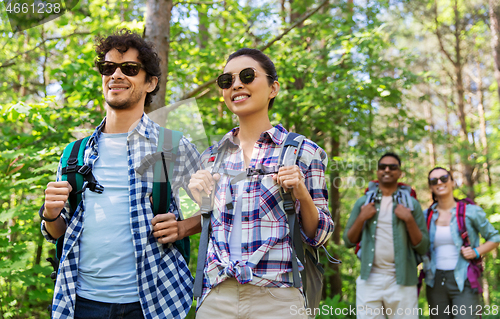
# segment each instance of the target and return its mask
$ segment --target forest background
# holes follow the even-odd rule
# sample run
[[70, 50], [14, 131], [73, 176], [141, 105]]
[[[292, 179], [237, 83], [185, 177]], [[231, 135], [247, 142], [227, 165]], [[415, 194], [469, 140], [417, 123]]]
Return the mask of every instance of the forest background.
[[[207, 136], [219, 136], [237, 125], [236, 118], [227, 111], [215, 82], [229, 54], [242, 47], [261, 48], [276, 63], [281, 89], [271, 114], [272, 124], [282, 123], [285, 128], [305, 135], [325, 149], [329, 157], [327, 172], [330, 210], [337, 226], [327, 249], [344, 263], [327, 266], [323, 303], [339, 309], [355, 305], [355, 280], [359, 273], [359, 263], [353, 252], [344, 247], [341, 236], [352, 206], [375, 175], [377, 158], [386, 151], [396, 151], [403, 159], [404, 181], [416, 189], [423, 209], [430, 204], [426, 173], [437, 164], [451, 169], [457, 183], [456, 196], [472, 198], [481, 205], [496, 228], [500, 228], [500, 170], [499, 135], [500, 107], [498, 90], [500, 53], [499, 32], [500, 0], [379, 0], [199, 0], [81, 0], [73, 9], [55, 20], [23, 31], [12, 32], [3, 1], [0, 8], [0, 318], [49, 318], [46, 309], [52, 297], [51, 267], [45, 259], [53, 254], [53, 247], [41, 236], [38, 209], [44, 201], [43, 191], [48, 182], [53, 181], [59, 158], [66, 143], [90, 133], [105, 114], [100, 77], [94, 65], [93, 39], [98, 35], [104, 35], [123, 27], [136, 31], [155, 43], [162, 59], [163, 85], [149, 112], [166, 105], [169, 118], [188, 124], [193, 115], [182, 111], [175, 102], [195, 98]], [[485, 305], [500, 305], [500, 263], [497, 249], [484, 258]], [[419, 302], [426, 318], [428, 313], [423, 289]], [[197, 254], [198, 236], [192, 236], [193, 256]], [[193, 257], [190, 267], [194, 269], [196, 261]], [[195, 210], [187, 205], [186, 214]]]

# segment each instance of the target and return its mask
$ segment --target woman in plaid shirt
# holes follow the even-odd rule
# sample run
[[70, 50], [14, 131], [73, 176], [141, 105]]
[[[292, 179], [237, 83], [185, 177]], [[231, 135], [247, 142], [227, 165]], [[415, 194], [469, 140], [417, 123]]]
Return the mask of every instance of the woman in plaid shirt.
[[[305, 318], [304, 299], [300, 290], [293, 287], [291, 258], [292, 254], [291, 239], [289, 235], [286, 215], [280, 193], [280, 187], [291, 192], [295, 201], [303, 240], [311, 246], [319, 246], [325, 243], [333, 231], [334, 225], [328, 210], [325, 174], [327, 155], [320, 147], [306, 138], [299, 151], [297, 162], [293, 165], [281, 167], [277, 174], [247, 176], [238, 182], [231, 184], [231, 175], [212, 174], [207, 170], [200, 170], [191, 177], [189, 187], [197, 201], [201, 204], [201, 192], [208, 194], [215, 192], [211, 225], [211, 230], [204, 270], [203, 293], [198, 303], [197, 318]], [[279, 91], [280, 86], [274, 65], [270, 59], [259, 50], [244, 48], [229, 56], [224, 72], [218, 79], [225, 103], [231, 112], [238, 116], [240, 126], [228, 132], [216, 146], [226, 150], [218, 156], [224, 156], [220, 167], [229, 170], [243, 171], [247, 168], [271, 167], [277, 165], [282, 144], [285, 140], [287, 132], [281, 125], [272, 126], [268, 114]], [[214, 158], [209, 147], [202, 155], [202, 167], [207, 167]], [[304, 268], [299, 263], [299, 271]], [[226, 206], [230, 200], [232, 205]]]

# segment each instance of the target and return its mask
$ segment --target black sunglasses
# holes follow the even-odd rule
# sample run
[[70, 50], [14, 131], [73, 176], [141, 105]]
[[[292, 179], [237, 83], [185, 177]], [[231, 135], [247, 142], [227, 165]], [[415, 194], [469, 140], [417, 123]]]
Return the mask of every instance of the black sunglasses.
[[[234, 75], [238, 73], [224, 73], [217, 78], [217, 82], [218, 86], [222, 89], [227, 89], [231, 87], [234, 81]], [[239, 77], [241, 82], [245, 84], [249, 84], [250, 83], [255, 79], [256, 73], [256, 72], [263, 73], [258, 71], [253, 68], [245, 68], [239, 72]], [[272, 79], [274, 79], [271, 75], [267, 74], [264, 74]]]
[[130, 62], [116, 63], [108, 61], [97, 62], [97, 64], [99, 71], [102, 75], [109, 76], [115, 73], [116, 69], [120, 68], [122, 73], [127, 76], [136, 76], [140, 71], [142, 67], [142, 64], [137, 62]]
[[378, 170], [380, 170], [385, 171], [388, 166], [391, 171], [393, 171], [399, 169], [399, 165], [397, 164], [378, 164]]
[[430, 185], [434, 185], [433, 186], [438, 184], [438, 180], [441, 180], [442, 183], [444, 183], [448, 182], [450, 175], [448, 174], [441, 176], [437, 178], [429, 178], [429, 180], [428, 180]]

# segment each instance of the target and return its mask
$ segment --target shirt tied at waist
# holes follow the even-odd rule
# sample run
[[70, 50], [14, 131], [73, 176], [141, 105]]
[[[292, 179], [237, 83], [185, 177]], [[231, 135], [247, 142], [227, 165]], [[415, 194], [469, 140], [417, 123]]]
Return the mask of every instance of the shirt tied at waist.
[[253, 278], [253, 275], [252, 268], [242, 261], [230, 261], [227, 266], [226, 266], [222, 269], [221, 273], [225, 273], [228, 277], [232, 277], [236, 279], [240, 284], [245, 284], [251, 282]]

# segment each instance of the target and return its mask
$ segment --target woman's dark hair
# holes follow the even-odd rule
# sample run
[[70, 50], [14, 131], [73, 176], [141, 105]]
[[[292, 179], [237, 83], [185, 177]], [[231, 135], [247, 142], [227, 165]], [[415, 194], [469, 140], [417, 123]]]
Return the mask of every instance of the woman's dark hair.
[[[450, 171], [442, 167], [436, 166], [438, 167], [434, 167], [428, 174], [428, 182], [430, 186], [430, 184], [429, 177], [432, 172], [436, 170], [443, 170], [447, 172], [447, 173], [450, 177], [451, 181], [454, 181], [453, 176]], [[437, 199], [434, 193], [432, 192], [431, 191], [432, 196], [433, 204], [437, 202]], [[455, 198], [456, 201], [460, 201], [459, 200]]]
[[138, 58], [146, 72], [146, 82], [150, 82], [154, 76], [158, 77], [158, 82], [154, 90], [146, 95], [145, 106], [149, 106], [152, 101], [152, 97], [158, 92], [160, 85], [159, 81], [161, 73], [160, 64], [160, 59], [154, 48], [153, 44], [144, 40], [143, 38], [136, 33], [126, 29], [122, 29], [105, 38], [97, 36], [95, 40], [96, 44], [95, 49], [97, 56], [94, 63], [105, 61], [105, 55], [114, 48], [123, 54], [130, 48], [134, 48], [139, 51]]
[[[273, 85], [272, 84], [279, 79], [278, 78], [274, 64], [267, 55], [266, 55], [259, 50], [258, 49], [242, 48], [231, 54], [228, 58], [226, 64], [233, 59], [242, 56], [247, 56], [253, 59], [258, 62], [260, 66], [264, 69], [267, 74], [272, 77], [267, 77], [269, 85]], [[272, 108], [275, 98], [272, 98], [269, 103], [268, 110]]]

